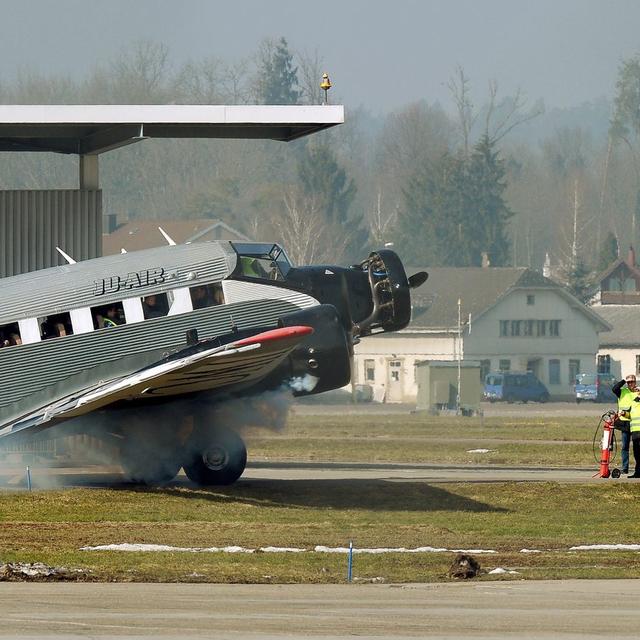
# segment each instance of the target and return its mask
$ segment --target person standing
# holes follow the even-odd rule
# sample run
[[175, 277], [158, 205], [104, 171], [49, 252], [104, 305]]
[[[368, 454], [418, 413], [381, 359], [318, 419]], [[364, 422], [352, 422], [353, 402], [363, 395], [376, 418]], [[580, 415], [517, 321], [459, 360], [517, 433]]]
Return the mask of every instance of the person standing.
[[[625, 379], [621, 380], [612, 387], [612, 390], [618, 399], [618, 416], [615, 425], [621, 432], [621, 453], [622, 473], [628, 473], [629, 463], [629, 451], [631, 435], [630, 432], [631, 419], [630, 414], [635, 398], [640, 397], [640, 391], [636, 385], [636, 376], [630, 373]], [[634, 449], [634, 457], [636, 460], [636, 467], [638, 467], [638, 459], [635, 454], [635, 447]]]

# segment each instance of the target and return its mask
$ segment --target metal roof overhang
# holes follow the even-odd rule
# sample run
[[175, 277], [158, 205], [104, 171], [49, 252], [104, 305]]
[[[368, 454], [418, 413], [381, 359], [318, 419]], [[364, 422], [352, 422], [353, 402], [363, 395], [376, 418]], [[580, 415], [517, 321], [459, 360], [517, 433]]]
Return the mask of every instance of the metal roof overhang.
[[148, 138], [220, 138], [292, 140], [344, 122], [344, 107], [340, 105], [292, 106], [257, 105], [241, 106], [203, 105], [0, 105], [0, 151], [37, 152], [53, 152], [84, 155], [95, 155]]

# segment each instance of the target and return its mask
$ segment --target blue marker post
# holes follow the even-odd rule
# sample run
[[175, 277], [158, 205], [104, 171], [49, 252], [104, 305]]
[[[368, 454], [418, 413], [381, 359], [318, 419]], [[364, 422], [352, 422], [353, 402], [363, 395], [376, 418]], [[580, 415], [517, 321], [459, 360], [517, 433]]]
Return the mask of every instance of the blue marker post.
[[27, 490], [30, 491], [32, 490], [31, 473], [30, 468], [28, 465], [26, 468]]
[[348, 565], [348, 582], [352, 582], [353, 557], [353, 542], [351, 541], [349, 542]]

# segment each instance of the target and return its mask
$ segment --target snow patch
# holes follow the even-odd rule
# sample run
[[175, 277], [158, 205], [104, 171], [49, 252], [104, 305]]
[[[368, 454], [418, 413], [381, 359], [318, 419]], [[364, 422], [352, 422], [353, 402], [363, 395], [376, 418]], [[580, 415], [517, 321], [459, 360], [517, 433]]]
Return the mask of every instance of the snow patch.
[[524, 548], [520, 550], [520, 553], [525, 553], [525, 554], [529, 553], [533, 554], [537, 553], [541, 553], [541, 551], [536, 549], [530, 549]]
[[478, 453], [483, 454], [491, 452], [494, 452], [495, 450], [481, 448], [477, 449], [467, 450], [467, 453]]
[[599, 550], [613, 550], [636, 551], [640, 551], [640, 544], [596, 544], [592, 545], [581, 545], [570, 547], [569, 550], [576, 551]]
[[489, 575], [515, 574], [519, 574], [519, 572], [514, 570], [509, 570], [499, 567], [488, 572]]

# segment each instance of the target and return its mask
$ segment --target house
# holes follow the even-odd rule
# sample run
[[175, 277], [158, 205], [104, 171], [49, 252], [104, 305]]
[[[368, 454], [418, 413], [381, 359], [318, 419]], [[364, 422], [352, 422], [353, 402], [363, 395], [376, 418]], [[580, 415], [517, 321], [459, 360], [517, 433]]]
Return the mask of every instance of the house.
[[619, 377], [632, 373], [640, 376], [640, 269], [636, 264], [635, 250], [630, 247], [626, 258], [619, 258], [597, 277], [593, 309], [612, 327], [611, 331], [600, 335], [597, 363], [597, 370], [601, 373], [610, 373]]
[[388, 402], [410, 402], [415, 400], [417, 392], [415, 373], [415, 363], [425, 360], [477, 360], [481, 362], [481, 376], [492, 370], [533, 371], [547, 386], [552, 396], [557, 399], [572, 397], [574, 380], [577, 372], [595, 372], [599, 333], [612, 328], [593, 309], [584, 305], [563, 287], [535, 271], [524, 268], [486, 268], [426, 268], [430, 277], [421, 288], [413, 292], [413, 316], [410, 325], [401, 332], [364, 338], [355, 348], [354, 369], [356, 383], [374, 386], [374, 398]]
[[166, 241], [158, 229], [159, 226], [178, 244], [190, 242], [201, 242], [213, 240], [251, 241], [248, 237], [220, 220], [210, 219], [189, 220], [185, 219], [169, 220], [142, 220], [136, 219], [116, 227], [111, 221], [112, 232], [103, 234], [103, 255], [113, 255], [121, 252], [121, 248], [127, 251], [134, 251], [165, 245]]

